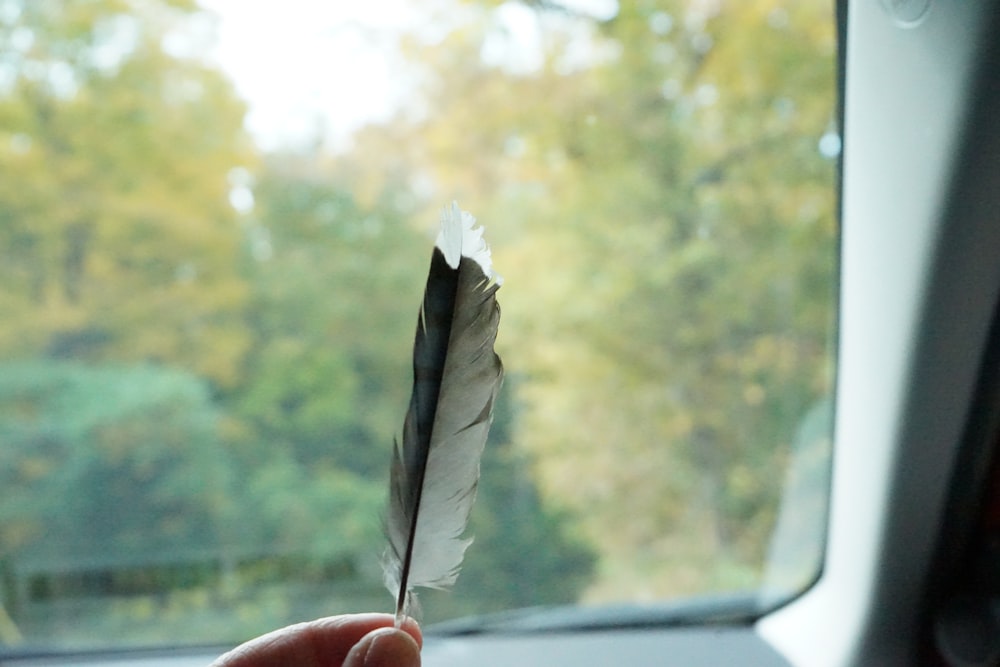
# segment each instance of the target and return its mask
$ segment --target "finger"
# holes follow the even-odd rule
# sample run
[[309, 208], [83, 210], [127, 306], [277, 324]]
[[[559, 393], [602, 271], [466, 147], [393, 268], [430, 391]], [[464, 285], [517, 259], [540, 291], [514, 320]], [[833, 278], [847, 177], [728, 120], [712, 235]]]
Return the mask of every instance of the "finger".
[[420, 649], [414, 638], [406, 632], [392, 628], [383, 628], [370, 633], [351, 649], [343, 663], [343, 667], [419, 667], [421, 662], [420, 657]]
[[[275, 667], [291, 665], [298, 667], [340, 667], [351, 648], [369, 633], [380, 628], [393, 627], [394, 617], [388, 614], [354, 614], [329, 617], [310, 622], [290, 626], [262, 636], [244, 644], [217, 659], [211, 667]], [[401, 628], [412, 637], [419, 647], [422, 643], [422, 636], [416, 623], [408, 618]]]

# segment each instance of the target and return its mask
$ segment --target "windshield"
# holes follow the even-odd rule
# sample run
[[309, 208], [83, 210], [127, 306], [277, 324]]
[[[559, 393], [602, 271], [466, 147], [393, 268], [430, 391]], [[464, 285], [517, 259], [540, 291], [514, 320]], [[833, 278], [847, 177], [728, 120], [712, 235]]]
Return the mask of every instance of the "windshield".
[[487, 0], [245, 3], [234, 0], [0, 0], [0, 648], [65, 649], [237, 641], [285, 624], [336, 613], [392, 610], [380, 570], [390, 454], [408, 403], [414, 329], [440, 208], [455, 199], [484, 225], [503, 284], [498, 349], [506, 368], [469, 531], [475, 538], [453, 592], [421, 594], [425, 623], [556, 604], [630, 615], [690, 597], [765, 605], [798, 593], [818, 575], [826, 518], [836, 254], [835, 179], [837, 158], [834, 13], [828, 0], [744, 2], [703, 0], [522, 2]]

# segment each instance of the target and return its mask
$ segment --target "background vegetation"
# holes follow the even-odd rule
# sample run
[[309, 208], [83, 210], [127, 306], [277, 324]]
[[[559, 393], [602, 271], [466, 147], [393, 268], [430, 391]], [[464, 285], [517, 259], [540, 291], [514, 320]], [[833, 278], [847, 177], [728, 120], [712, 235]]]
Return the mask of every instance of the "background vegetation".
[[[655, 599], [760, 586], [787, 461], [799, 424], [829, 391], [834, 266], [833, 10], [826, 1], [635, 0], [602, 19], [547, 2], [465, 1], [449, 7], [433, 40], [416, 30], [399, 45], [422, 74], [414, 98], [391, 119], [359, 130], [346, 150], [260, 151], [242, 128], [245, 107], [226, 78], [193, 48], [200, 9], [190, 0], [0, 0], [0, 525], [0, 645], [140, 643], [234, 639], [316, 615], [390, 607], [378, 573], [387, 462], [409, 393], [409, 349], [438, 207], [456, 198], [485, 224], [504, 283], [500, 349], [509, 375], [487, 453], [473, 531], [477, 538], [455, 592], [426, 602], [429, 619], [530, 605]], [[532, 63], [503, 57], [515, 45], [500, 19], [508, 11], [529, 12], [543, 35]]]

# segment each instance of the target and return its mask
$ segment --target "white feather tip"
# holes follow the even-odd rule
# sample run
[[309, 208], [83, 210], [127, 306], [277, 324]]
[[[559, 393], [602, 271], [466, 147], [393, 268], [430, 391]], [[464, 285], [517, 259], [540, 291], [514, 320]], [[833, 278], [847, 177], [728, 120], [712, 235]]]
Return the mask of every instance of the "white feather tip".
[[487, 279], [501, 286], [503, 278], [493, 272], [491, 252], [483, 237], [484, 227], [475, 225], [477, 219], [468, 212], [461, 210], [457, 202], [453, 202], [450, 206], [446, 206], [441, 212], [441, 227], [435, 244], [441, 251], [450, 267], [457, 269], [463, 256], [473, 260], [479, 264]]

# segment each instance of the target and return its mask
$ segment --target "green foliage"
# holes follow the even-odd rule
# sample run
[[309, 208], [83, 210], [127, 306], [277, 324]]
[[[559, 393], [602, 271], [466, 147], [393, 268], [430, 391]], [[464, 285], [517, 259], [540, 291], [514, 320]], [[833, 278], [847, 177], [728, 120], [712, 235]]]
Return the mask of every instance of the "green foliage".
[[204, 382], [185, 373], [145, 366], [91, 368], [75, 363], [41, 361], [4, 364], [0, 369], [0, 467], [4, 496], [0, 503], [0, 552], [39, 569], [46, 563], [57, 571], [82, 568], [97, 562], [126, 565], [217, 548], [221, 544], [226, 501], [231, 500], [228, 460], [214, 438], [216, 416]]
[[[828, 389], [835, 257], [833, 207], [834, 164], [815, 148], [833, 118], [833, 36], [828, 3], [799, 3], [793, 8], [767, 1], [707, 5], [666, 0], [620, 4], [616, 17], [604, 22], [572, 17], [533, 4], [538, 20], [564, 27], [547, 37], [542, 65], [525, 73], [486, 63], [479, 56], [495, 3], [469, 4], [473, 19], [437, 43], [410, 43], [412, 54], [429, 65], [431, 111], [413, 125], [417, 171], [430, 172], [442, 190], [477, 202], [477, 213], [490, 225], [497, 265], [510, 276], [504, 291], [503, 356], [526, 374], [519, 393], [526, 406], [513, 440], [529, 452], [546, 498], [577, 511], [586, 534], [601, 551], [600, 577], [587, 596], [594, 600], [756, 586], [781, 488], [776, 483], [798, 422]], [[567, 61], [571, 45], [589, 46], [589, 61]]]
[[309, 158], [274, 158], [258, 177], [251, 236], [257, 239], [256, 256], [245, 261], [243, 271], [251, 291], [244, 318], [253, 341], [244, 368], [246, 384], [229, 398], [235, 409], [270, 446], [288, 448], [302, 464], [334, 466], [377, 480], [386, 479], [388, 452], [408, 399], [409, 343], [415, 327], [422, 282], [431, 247], [424, 236], [411, 230], [400, 211], [385, 201], [367, 208], [356, 202], [336, 172]]
[[182, 27], [185, 13], [156, 2], [134, 9], [118, 1], [5, 3], [11, 22], [0, 22], [0, 43], [14, 81], [0, 92], [0, 244], [5, 250], [0, 276], [5, 286], [0, 305], [9, 318], [0, 333], [0, 346], [17, 355], [44, 353], [96, 360], [127, 358], [186, 364], [218, 382], [232, 382], [246, 342], [238, 317], [245, 290], [235, 271], [242, 239], [228, 200], [228, 171], [254, 158], [242, 127], [243, 106], [222, 76], [197, 60], [172, 57], [162, 49], [170, 30]]
[[[357, 173], [349, 161], [338, 170], [316, 158], [286, 156], [271, 161], [256, 183], [257, 203], [253, 223], [267, 239], [267, 251], [245, 268], [252, 286], [248, 321], [255, 339], [245, 391], [229, 396], [235, 412], [264, 438], [263, 448], [292, 452], [296, 462], [313, 470], [347, 470], [379, 482], [379, 496], [387, 482], [389, 446], [402, 424], [409, 388], [411, 343], [428, 259], [429, 237], [408, 227], [405, 208], [389, 191], [376, 194], [369, 208], [354, 200], [346, 173]], [[526, 605], [572, 601], [591, 572], [593, 555], [581, 542], [567, 537], [564, 517], [543, 506], [522, 457], [510, 444], [514, 415], [500, 403], [483, 463], [483, 482], [471, 529], [477, 540], [454, 594], [429, 594], [428, 620]], [[255, 494], [282, 514], [274, 492]], [[293, 483], [276, 483], [294, 498], [303, 496]]]
[[517, 450], [510, 439], [516, 426], [510, 396], [516, 393], [517, 378], [506, 377], [506, 390], [498, 402], [488, 445], [483, 455], [480, 486], [469, 529], [475, 540], [467, 554], [461, 575], [453, 590], [445, 593], [430, 591], [419, 594], [428, 621], [534, 606], [574, 603], [593, 577], [597, 557], [591, 546], [574, 532], [573, 517], [567, 512], [554, 510], [541, 501], [526, 455]]
[[[51, 599], [172, 594], [138, 616], [134, 602], [91, 607], [92, 623], [128, 633], [131, 642], [167, 639], [159, 625], [163, 614], [187, 612], [192, 622], [211, 608], [224, 619], [238, 605], [277, 605], [242, 624], [237, 618], [198, 629], [179, 624], [188, 639], [217, 640], [220, 627], [239, 633], [262, 632], [284, 613], [321, 614], [338, 597], [338, 582], [370, 581], [362, 593], [377, 587], [367, 562], [374, 558], [383, 543], [377, 517], [383, 501], [383, 486], [339, 470], [316, 471], [296, 463], [281, 449], [242, 468], [219, 436], [219, 416], [204, 380], [183, 371], [147, 366], [91, 366], [73, 362], [40, 360], [0, 366], [0, 468], [5, 495], [0, 500], [0, 559], [12, 580], [2, 592], [16, 619], [33, 617]], [[59, 622], [47, 608], [30, 628], [32, 636], [44, 638]], [[81, 642], [94, 632], [95, 626], [83, 622], [72, 634]], [[309, 597], [294, 589], [294, 583], [313, 581]], [[282, 603], [274, 591], [278, 581], [285, 594], [298, 596]]]
[[[406, 53], [424, 70], [415, 112], [362, 129], [343, 155], [260, 155], [242, 130], [243, 105], [221, 73], [206, 65], [188, 0], [0, 0], [0, 359], [0, 641], [102, 642], [106, 636], [148, 642], [244, 636], [310, 616], [390, 606], [377, 565], [389, 449], [407, 407], [411, 344], [437, 207], [456, 197], [486, 224], [503, 285], [500, 348], [509, 376], [487, 451], [467, 564], [454, 594], [424, 598], [430, 619], [527, 605], [647, 598], [757, 585], [777, 509], [780, 477], [799, 422], [828, 390], [834, 260], [833, 165], [815, 149], [832, 118], [833, 38], [827, 2], [624, 2], [609, 21], [572, 15], [547, 2], [523, 3], [546, 30], [537, 67], [509, 67], [484, 57], [486, 43], [497, 38], [496, 17], [516, 3], [466, 2], [434, 43], [405, 39]], [[805, 548], [790, 566], [797, 583], [807, 578], [813, 552]], [[800, 478], [822, 478], [819, 446]], [[794, 512], [782, 518], [785, 536], [811, 518]]]

